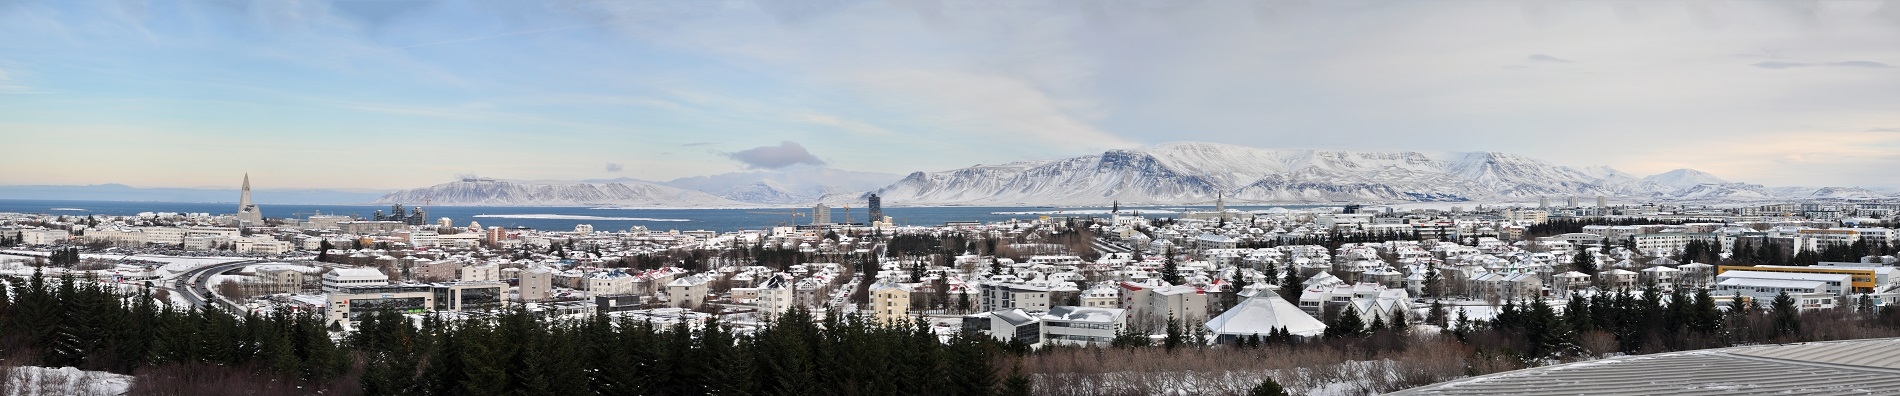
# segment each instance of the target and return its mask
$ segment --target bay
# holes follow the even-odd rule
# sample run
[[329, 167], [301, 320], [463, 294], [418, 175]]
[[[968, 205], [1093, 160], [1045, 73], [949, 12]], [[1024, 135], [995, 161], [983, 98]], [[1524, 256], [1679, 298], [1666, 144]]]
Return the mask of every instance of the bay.
[[[521, 227], [553, 231], [573, 230], [578, 224], [589, 224], [599, 231], [619, 231], [638, 226], [657, 231], [676, 230], [708, 230], [717, 231], [758, 230], [790, 223], [808, 224], [810, 208], [711, 209], [695, 208], [668, 209], [646, 208], [437, 206], [426, 208], [431, 223], [442, 217], [450, 218], [457, 227], [465, 227], [472, 220], [484, 226]], [[39, 200], [0, 199], [0, 212], [74, 216], [130, 216], [145, 212], [231, 214], [236, 212], [236, 204], [228, 203]], [[951, 222], [999, 222], [1013, 219], [1032, 220], [1042, 216], [1083, 216], [1108, 217], [1108, 207], [1061, 208], [1049, 207], [951, 207], [886, 207], [883, 212], [899, 225], [936, 226]], [[295, 217], [301, 219], [315, 214], [352, 216], [367, 219], [379, 210], [390, 214], [389, 206], [349, 205], [310, 205], [260, 205], [267, 218]], [[1159, 206], [1155, 207], [1123, 207], [1124, 214], [1137, 211], [1149, 218], [1176, 217], [1182, 212], [1212, 210], [1213, 206]], [[1229, 209], [1251, 211], [1277, 207], [1295, 209], [1316, 207], [1312, 205], [1286, 205], [1282, 206], [1230, 206]], [[864, 223], [869, 214], [862, 208], [854, 207], [850, 209], [848, 222]], [[830, 210], [834, 222], [847, 221], [844, 208], [835, 207]], [[794, 218], [792, 211], [802, 214]]]

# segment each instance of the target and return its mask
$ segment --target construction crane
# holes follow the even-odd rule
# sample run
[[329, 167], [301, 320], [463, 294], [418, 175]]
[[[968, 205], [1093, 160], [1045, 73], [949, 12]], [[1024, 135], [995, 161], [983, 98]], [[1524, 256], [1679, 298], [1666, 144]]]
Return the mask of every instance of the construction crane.
[[789, 221], [786, 225], [793, 226], [797, 226], [797, 217], [809, 216], [808, 214], [799, 212], [796, 210], [792, 210], [787, 212], [754, 211], [745, 212], [751, 214], [785, 215], [788, 215]]

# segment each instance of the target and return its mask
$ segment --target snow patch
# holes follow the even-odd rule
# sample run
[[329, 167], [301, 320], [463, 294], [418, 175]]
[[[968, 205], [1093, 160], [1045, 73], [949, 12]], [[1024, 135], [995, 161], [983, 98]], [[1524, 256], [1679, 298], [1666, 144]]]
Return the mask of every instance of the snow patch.
[[10, 396], [15, 395], [122, 395], [128, 393], [134, 378], [133, 376], [97, 371], [86, 371], [71, 367], [52, 368], [28, 366], [6, 368], [4, 387], [0, 387], [0, 393]]

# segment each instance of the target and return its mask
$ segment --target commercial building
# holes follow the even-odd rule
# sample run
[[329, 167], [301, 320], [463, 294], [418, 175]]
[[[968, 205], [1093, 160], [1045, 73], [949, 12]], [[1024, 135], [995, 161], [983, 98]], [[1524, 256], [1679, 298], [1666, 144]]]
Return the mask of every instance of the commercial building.
[[348, 327], [361, 315], [381, 310], [407, 314], [434, 311], [463, 311], [498, 308], [504, 305], [502, 297], [507, 285], [499, 282], [456, 282], [451, 283], [391, 285], [354, 285], [337, 287], [326, 296], [326, 321]]
[[[1900, 279], [1893, 276], [1896, 268], [1878, 264], [1840, 263], [1829, 262], [1813, 266], [1783, 266], [1777, 265], [1747, 266], [1717, 266], [1717, 280], [1725, 276], [1736, 277], [1730, 273], [1736, 271], [1805, 274], [1849, 275], [1846, 285], [1836, 292], [1841, 294], [1880, 293], [1895, 290], [1900, 284]], [[1834, 280], [1830, 277], [1816, 280]]]
[[1127, 310], [1110, 308], [1063, 306], [1055, 306], [1039, 317], [1042, 323], [1042, 342], [1046, 345], [1054, 345], [1084, 347], [1108, 347], [1126, 322]]
[[1018, 342], [1034, 348], [1042, 345], [1042, 324], [1037, 317], [1021, 309], [1009, 309], [965, 315], [962, 319], [962, 328], [966, 331], [986, 334], [1001, 342]]
[[260, 268], [255, 271], [258, 279], [257, 286], [260, 292], [268, 294], [289, 293], [296, 293], [302, 290], [304, 283], [305, 275], [302, 271], [291, 268]]
[[325, 273], [322, 278], [322, 289], [326, 292], [337, 292], [347, 287], [370, 286], [385, 286], [389, 284], [389, 277], [377, 269], [364, 267], [356, 267], [352, 268], [338, 268]]

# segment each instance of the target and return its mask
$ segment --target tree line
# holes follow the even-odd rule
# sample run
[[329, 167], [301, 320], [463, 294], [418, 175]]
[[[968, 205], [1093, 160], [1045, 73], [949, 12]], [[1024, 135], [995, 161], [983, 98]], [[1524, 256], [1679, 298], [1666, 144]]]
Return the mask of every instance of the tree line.
[[1835, 309], [1803, 311], [1794, 297], [1782, 293], [1767, 303], [1732, 295], [1728, 302], [1718, 303], [1707, 289], [1663, 291], [1651, 286], [1639, 292], [1625, 290], [1597, 293], [1589, 296], [1573, 295], [1560, 310], [1539, 299], [1525, 303], [1507, 302], [1490, 321], [1467, 320], [1460, 310], [1458, 319], [1446, 324], [1447, 329], [1458, 339], [1482, 351], [1515, 358], [1527, 363], [1595, 356], [1614, 352], [1641, 354], [1756, 344], [1900, 336], [1900, 312], [1893, 306], [1877, 307], [1867, 297], [1837, 305]]
[[816, 317], [800, 308], [752, 332], [736, 332], [724, 326], [657, 325], [646, 321], [597, 315], [584, 319], [551, 319], [516, 309], [416, 319], [389, 312], [371, 312], [355, 318], [357, 330], [333, 341], [341, 327], [326, 323], [319, 312], [281, 310], [268, 315], [236, 314], [215, 308], [179, 309], [156, 301], [148, 292], [124, 292], [113, 285], [65, 276], [51, 280], [38, 276], [13, 280], [13, 298], [0, 292], [0, 351], [6, 365], [66, 366], [136, 375], [133, 394], [345, 394], [380, 395], [597, 394], [624, 395], [883, 394], [954, 395], [1027, 394], [1029, 379], [999, 365], [1009, 354], [1027, 352], [978, 336], [953, 336], [945, 343], [922, 322], [882, 326], [853, 315]]

